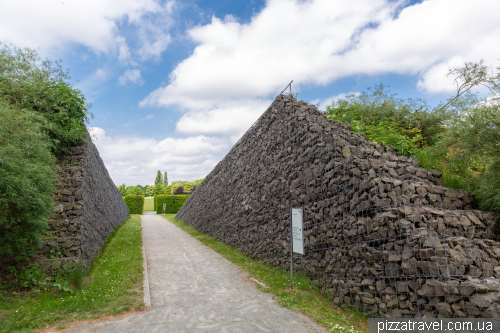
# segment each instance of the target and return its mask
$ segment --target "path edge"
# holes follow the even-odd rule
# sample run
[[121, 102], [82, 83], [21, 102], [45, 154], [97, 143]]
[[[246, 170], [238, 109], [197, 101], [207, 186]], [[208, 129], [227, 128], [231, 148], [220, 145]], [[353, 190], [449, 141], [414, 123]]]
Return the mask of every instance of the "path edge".
[[141, 217], [141, 230], [142, 244], [143, 264], [144, 272], [143, 270], [144, 278], [143, 283], [144, 299], [144, 303], [146, 307], [151, 307], [151, 303], [150, 292], [148, 275], [147, 260], [145, 248], [144, 236], [144, 232], [142, 226], [142, 214]]

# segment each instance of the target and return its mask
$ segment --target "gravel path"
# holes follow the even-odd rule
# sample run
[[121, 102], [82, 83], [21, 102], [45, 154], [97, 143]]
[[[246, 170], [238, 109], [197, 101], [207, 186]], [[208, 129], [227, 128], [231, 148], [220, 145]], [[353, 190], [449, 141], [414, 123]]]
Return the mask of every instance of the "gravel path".
[[302, 332], [327, 332], [307, 317], [279, 306], [270, 294], [259, 291], [243, 271], [164, 218], [151, 212], [144, 212], [149, 214], [142, 216], [143, 235], [146, 253], [152, 309], [147, 312], [142, 312], [103, 322], [79, 325], [70, 329], [69, 332], [104, 332], [108, 333], [143, 332], [285, 332], [289, 333]]

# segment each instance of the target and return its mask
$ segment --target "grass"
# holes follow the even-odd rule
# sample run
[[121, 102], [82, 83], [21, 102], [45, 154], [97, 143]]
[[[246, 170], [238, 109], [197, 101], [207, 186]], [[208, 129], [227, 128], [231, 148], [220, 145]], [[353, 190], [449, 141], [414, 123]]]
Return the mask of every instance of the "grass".
[[356, 311], [347, 308], [341, 309], [332, 305], [332, 299], [324, 296], [319, 289], [311, 284], [308, 278], [304, 276], [294, 275], [294, 288], [290, 290], [290, 275], [289, 271], [274, 267], [259, 260], [252, 258], [240, 251], [209, 236], [198, 231], [191, 226], [175, 218], [175, 214], [163, 214], [163, 216], [200, 241], [220, 254], [225, 258], [235, 264], [244, 269], [252, 276], [266, 285], [268, 287], [257, 286], [261, 291], [272, 293], [281, 305], [294, 311], [302, 313], [308, 316], [324, 327], [329, 331], [338, 333], [355, 332], [366, 332], [368, 328], [367, 317]]
[[145, 197], [144, 200], [144, 211], [154, 211], [154, 197]]
[[72, 293], [56, 291], [40, 291], [18, 292], [10, 290], [0, 292], [0, 332], [31, 332], [48, 327], [63, 328], [71, 322], [115, 315], [143, 307], [143, 269], [141, 224], [139, 215], [133, 215], [109, 236], [100, 254], [94, 261], [91, 267], [84, 275], [82, 289], [76, 290]]

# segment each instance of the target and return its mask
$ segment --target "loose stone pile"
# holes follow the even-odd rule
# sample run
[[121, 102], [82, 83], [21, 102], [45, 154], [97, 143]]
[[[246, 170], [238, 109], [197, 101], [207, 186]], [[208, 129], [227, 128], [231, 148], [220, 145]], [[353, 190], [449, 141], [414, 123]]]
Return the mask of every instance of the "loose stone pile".
[[45, 259], [40, 261], [42, 268], [49, 273], [58, 268], [61, 264], [81, 262], [84, 267], [88, 267], [93, 259], [101, 249], [107, 236], [129, 216], [128, 208], [124, 202], [120, 193], [109, 176], [95, 145], [91, 141], [88, 136], [84, 145], [69, 148], [70, 154], [58, 157], [58, 162], [60, 169], [55, 171], [59, 177], [57, 189], [53, 196], [56, 201], [55, 207], [56, 211], [49, 222], [49, 229], [48, 233], [51, 237], [45, 240], [46, 244], [40, 252], [51, 260]]
[[314, 107], [292, 97], [280, 95], [198, 187], [177, 214], [178, 218], [219, 239], [271, 264], [288, 268], [290, 260], [290, 227], [289, 212], [292, 207], [302, 207], [304, 214], [305, 255], [294, 254], [295, 269], [304, 271], [323, 291], [332, 295], [335, 304], [346, 304], [360, 308], [371, 315], [391, 317], [500, 317], [500, 255], [499, 230], [500, 216], [476, 210], [474, 199], [466, 192], [453, 190], [442, 186], [439, 172], [419, 168], [416, 160], [395, 154], [393, 147], [366, 141], [363, 135], [351, 132], [347, 124], [329, 120]]

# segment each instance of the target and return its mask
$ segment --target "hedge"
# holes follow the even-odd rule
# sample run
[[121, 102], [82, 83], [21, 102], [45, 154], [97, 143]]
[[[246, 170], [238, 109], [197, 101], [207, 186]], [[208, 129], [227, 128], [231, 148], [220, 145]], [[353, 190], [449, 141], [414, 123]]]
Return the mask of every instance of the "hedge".
[[141, 214], [143, 213], [144, 203], [144, 196], [140, 195], [125, 195], [124, 200], [129, 210], [130, 214]]
[[166, 203], [165, 214], [174, 214], [178, 212], [185, 202], [190, 195], [156, 195], [155, 198], [155, 205], [157, 214], [163, 214], [163, 204]]

